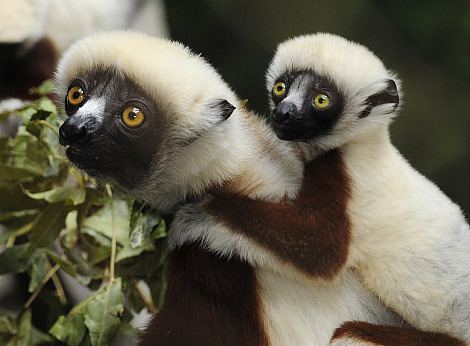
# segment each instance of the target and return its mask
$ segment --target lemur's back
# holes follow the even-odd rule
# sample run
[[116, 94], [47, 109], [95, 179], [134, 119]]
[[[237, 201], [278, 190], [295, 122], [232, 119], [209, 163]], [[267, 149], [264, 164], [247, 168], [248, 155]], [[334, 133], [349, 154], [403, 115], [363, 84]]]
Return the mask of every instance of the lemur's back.
[[386, 304], [400, 312], [406, 320], [423, 329], [444, 331], [470, 340], [470, 290], [470, 229], [460, 209], [431, 182], [411, 167], [389, 141], [387, 131], [365, 141], [359, 140], [344, 147], [345, 162], [352, 181], [353, 191], [348, 210], [353, 226], [353, 249], [357, 249], [356, 253], [351, 253], [350, 262], [357, 264], [366, 285], [371, 288], [383, 299]]

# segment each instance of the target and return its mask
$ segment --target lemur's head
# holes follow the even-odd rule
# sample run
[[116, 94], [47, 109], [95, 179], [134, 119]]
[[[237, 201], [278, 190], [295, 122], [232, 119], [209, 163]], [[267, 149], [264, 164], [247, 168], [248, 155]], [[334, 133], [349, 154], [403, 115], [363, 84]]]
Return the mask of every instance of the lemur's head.
[[71, 162], [99, 180], [113, 183], [132, 196], [142, 199], [164, 210], [171, 207], [180, 200], [226, 178], [227, 174], [236, 172], [237, 158], [232, 155], [239, 142], [237, 127], [240, 122], [230, 117], [239, 103], [235, 95], [212, 67], [201, 57], [194, 54], [182, 44], [131, 32], [113, 32], [99, 34], [80, 40], [69, 49], [60, 61], [55, 80], [57, 93], [68, 117], [60, 129], [60, 143], [67, 147], [66, 154]]
[[277, 135], [282, 139], [307, 141], [319, 148], [325, 150], [339, 147], [361, 132], [377, 126], [388, 126], [399, 103], [399, 90], [400, 82], [395, 75], [386, 69], [381, 61], [365, 47], [334, 35], [321, 33], [312, 35], [301, 36], [287, 41], [279, 45], [267, 73], [267, 87], [269, 91], [272, 110], [272, 124]]

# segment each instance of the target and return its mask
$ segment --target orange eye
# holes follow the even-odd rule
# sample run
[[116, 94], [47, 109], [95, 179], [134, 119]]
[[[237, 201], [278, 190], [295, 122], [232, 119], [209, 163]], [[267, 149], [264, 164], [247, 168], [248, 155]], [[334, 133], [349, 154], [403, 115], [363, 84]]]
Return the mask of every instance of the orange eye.
[[67, 103], [72, 106], [75, 107], [79, 106], [82, 103], [85, 98], [85, 93], [83, 89], [79, 86], [75, 86], [71, 88], [70, 88], [67, 94]]
[[140, 108], [133, 106], [132, 106], [125, 108], [122, 114], [122, 120], [125, 125], [130, 128], [136, 128], [140, 126], [144, 121], [145, 117], [144, 113], [142, 112]]

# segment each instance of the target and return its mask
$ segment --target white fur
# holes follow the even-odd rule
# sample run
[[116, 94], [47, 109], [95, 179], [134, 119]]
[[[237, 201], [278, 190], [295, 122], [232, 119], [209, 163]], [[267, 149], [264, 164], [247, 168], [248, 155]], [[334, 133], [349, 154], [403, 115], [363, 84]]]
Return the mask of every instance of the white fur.
[[0, 42], [20, 43], [24, 42], [31, 43], [42, 37], [48, 37], [59, 52], [63, 52], [76, 40], [84, 36], [101, 31], [129, 28], [134, 28], [162, 38], [168, 35], [164, 7], [160, 0], [147, 0], [140, 9], [135, 10], [135, 0], [83, 0], [79, 1], [71, 0], [0, 0], [0, 20], [2, 27], [0, 34]]
[[[77, 42], [65, 53], [58, 66], [56, 82], [59, 98], [64, 96], [70, 82], [82, 73], [99, 68], [113, 68], [126, 74], [153, 97], [168, 124], [166, 131], [165, 141], [161, 146], [165, 150], [157, 154], [158, 158], [155, 163], [155, 179], [148, 182], [148, 186], [136, 191], [129, 191], [148, 201], [161, 210], [167, 211], [188, 195], [196, 195], [201, 193], [211, 184], [221, 182], [237, 175], [239, 169], [250, 155], [251, 145], [250, 140], [243, 140], [242, 133], [247, 131], [245, 121], [236, 109], [231, 118], [218, 126], [221, 121], [219, 114], [212, 114], [209, 105], [215, 100], [227, 100], [235, 106], [239, 106], [239, 101], [213, 68], [203, 58], [193, 54], [181, 44], [133, 32], [111, 32], [93, 35]], [[195, 134], [201, 132], [205, 134], [188, 147], [185, 142]]]
[[446, 332], [470, 341], [470, 229], [458, 206], [453, 203], [432, 183], [414, 170], [390, 143], [388, 131], [384, 130], [360, 137], [356, 141], [345, 146], [344, 150], [348, 171], [354, 184], [351, 202], [348, 209], [353, 225], [353, 240], [349, 265], [356, 266], [366, 286], [376, 293], [384, 302], [398, 312], [409, 322], [422, 329]]
[[346, 336], [347, 337], [343, 337], [336, 339], [333, 340], [327, 345], [332, 346], [380, 346], [378, 344], [361, 340], [359, 338]]
[[42, 30], [40, 26], [42, 21], [41, 8], [43, 1], [37, 0], [17, 0], [13, 1], [9, 0], [0, 0], [0, 21], [2, 24], [2, 30], [0, 30], [0, 42], [11, 43], [23, 42], [37, 36], [37, 32]]
[[[270, 91], [277, 77], [290, 69], [310, 69], [335, 81], [346, 96], [346, 106], [341, 120], [331, 134], [307, 144], [298, 145], [309, 160], [325, 150], [342, 147], [348, 173], [352, 180], [352, 200], [347, 207], [353, 226], [353, 237], [347, 266], [356, 270], [367, 287], [410, 323], [424, 330], [445, 332], [470, 341], [470, 229], [458, 206], [453, 203], [435, 186], [411, 167], [391, 144], [387, 127], [395, 116], [394, 105], [384, 105], [373, 108], [368, 118], [359, 119], [366, 97], [384, 89], [386, 79], [394, 79], [399, 89], [400, 83], [393, 73], [387, 71], [379, 59], [364, 47], [333, 35], [318, 34], [292, 39], [280, 45], [268, 72], [267, 84]], [[182, 243], [186, 240], [202, 239], [209, 248], [225, 255], [237, 254], [260, 268], [293, 279], [295, 271], [280, 262], [276, 255], [223, 227], [210, 218], [195, 218], [194, 214], [204, 212], [193, 205], [182, 209], [175, 220], [184, 219], [188, 235], [179, 235], [174, 244]], [[285, 291], [283, 298], [288, 300], [290, 295]], [[281, 327], [277, 326], [272, 328], [272, 334]], [[290, 337], [279, 337], [284, 343]], [[285, 310], [278, 315], [284, 316]]]
[[305, 102], [306, 90], [305, 86], [308, 81], [308, 78], [299, 77], [292, 84], [289, 91], [288, 95], [283, 99], [286, 102], [291, 102], [295, 105], [298, 110], [302, 109]]
[[446, 332], [470, 342], [470, 229], [459, 207], [452, 202], [432, 183], [413, 169], [391, 144], [387, 127], [396, 115], [393, 111], [393, 105], [376, 106], [367, 118], [357, 119], [363, 108], [361, 101], [383, 88], [385, 79], [393, 79], [400, 84], [395, 75], [387, 70], [376, 56], [364, 47], [336, 36], [325, 34], [315, 34], [292, 39], [280, 45], [269, 69], [267, 81], [269, 90], [277, 77], [288, 69], [310, 69], [335, 81], [347, 98], [344, 115], [330, 135], [302, 146], [313, 157], [312, 151], [342, 147], [347, 170], [352, 180], [352, 199], [347, 208], [353, 225], [353, 239], [348, 266], [356, 268], [366, 286], [409, 322], [421, 329]]
[[389, 113], [395, 111], [395, 105], [389, 104], [374, 108], [369, 116], [358, 122], [358, 117], [366, 107], [364, 102], [367, 97], [377, 91], [383, 90], [386, 80], [392, 79], [396, 82], [399, 93], [401, 82], [392, 72], [388, 71], [377, 57], [365, 47], [335, 35], [321, 33], [313, 35], [305, 35], [294, 38], [280, 44], [266, 74], [267, 88], [270, 92], [277, 79], [287, 71], [296, 70], [311, 70], [321, 76], [326, 77], [335, 82], [344, 97], [345, 108], [341, 117], [329, 134], [311, 141], [309, 150], [313, 149], [317, 151], [324, 151], [340, 147], [354, 138], [358, 133], [368, 131], [372, 128], [380, 127], [389, 124], [393, 118]]
[[74, 113], [74, 117], [86, 119], [84, 118], [92, 117], [95, 123], [100, 124], [103, 122], [103, 113], [105, 109], [106, 105], [106, 101], [104, 97], [100, 97], [96, 98], [92, 98], [86, 101], [83, 106], [82, 106]]

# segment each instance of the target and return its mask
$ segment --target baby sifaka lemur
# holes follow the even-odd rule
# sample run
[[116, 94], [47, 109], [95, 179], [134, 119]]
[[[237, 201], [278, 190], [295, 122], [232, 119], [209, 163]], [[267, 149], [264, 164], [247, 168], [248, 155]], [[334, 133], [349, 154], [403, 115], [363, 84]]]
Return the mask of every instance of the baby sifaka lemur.
[[[366, 287], [407, 322], [423, 330], [448, 333], [470, 342], [470, 229], [459, 207], [451, 201], [432, 183], [410, 166], [390, 141], [389, 126], [396, 113], [400, 98], [400, 82], [373, 53], [364, 47], [337, 36], [326, 34], [313, 34], [292, 39], [280, 44], [267, 72], [267, 83], [272, 111], [271, 124], [278, 138], [289, 141], [306, 163], [302, 188], [295, 199], [287, 198], [277, 203], [260, 198], [214, 190], [210, 198], [184, 207], [176, 214], [175, 225], [184, 224], [188, 232], [175, 234], [174, 243], [179, 244], [200, 239], [212, 250], [224, 255], [239, 255], [257, 266], [267, 266], [274, 258], [280, 263], [272, 266], [274, 270], [295, 271], [307, 277], [333, 283], [352, 269]], [[247, 243], [258, 251], [247, 251]]]

